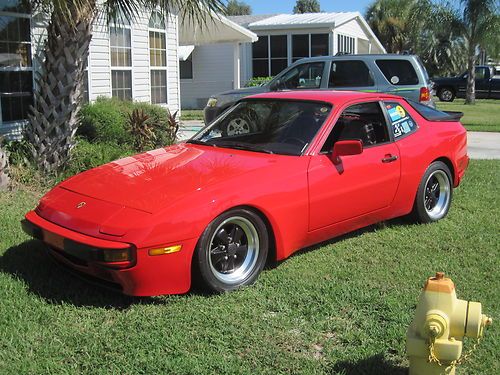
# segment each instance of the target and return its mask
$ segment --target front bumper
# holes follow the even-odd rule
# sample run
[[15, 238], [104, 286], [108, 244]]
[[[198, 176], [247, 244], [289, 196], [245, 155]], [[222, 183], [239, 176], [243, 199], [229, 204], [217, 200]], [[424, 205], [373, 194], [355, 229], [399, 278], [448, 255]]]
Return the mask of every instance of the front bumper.
[[[110, 241], [88, 236], [65, 228], [46, 220], [33, 211], [29, 211], [22, 223], [23, 230], [31, 236], [42, 241], [47, 244], [49, 253], [59, 262], [85, 279], [128, 295], [137, 296], [151, 296], [167, 294], [181, 294], [189, 291], [191, 284], [191, 261], [197, 241], [196, 239], [186, 240], [175, 244], [182, 244], [182, 250], [178, 252], [159, 256], [150, 256], [147, 249], [136, 248], [134, 244], [116, 241]], [[97, 250], [121, 250], [131, 248], [133, 252], [132, 261], [120, 266], [128, 268], [118, 268], [120, 262], [114, 263], [104, 263], [94, 255]], [[169, 246], [174, 244], [162, 244], [161, 246]]]

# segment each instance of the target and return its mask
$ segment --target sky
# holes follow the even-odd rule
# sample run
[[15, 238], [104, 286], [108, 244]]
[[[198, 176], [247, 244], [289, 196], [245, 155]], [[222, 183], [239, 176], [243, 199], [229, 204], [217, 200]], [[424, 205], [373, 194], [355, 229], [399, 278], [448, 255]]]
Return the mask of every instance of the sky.
[[[264, 14], [287, 13], [292, 13], [296, 0], [244, 0], [244, 2], [251, 6], [253, 14]], [[359, 11], [363, 14], [368, 6], [373, 0], [351, 0], [347, 1], [337, 0], [320, 0], [321, 10], [327, 12], [355, 11]]]

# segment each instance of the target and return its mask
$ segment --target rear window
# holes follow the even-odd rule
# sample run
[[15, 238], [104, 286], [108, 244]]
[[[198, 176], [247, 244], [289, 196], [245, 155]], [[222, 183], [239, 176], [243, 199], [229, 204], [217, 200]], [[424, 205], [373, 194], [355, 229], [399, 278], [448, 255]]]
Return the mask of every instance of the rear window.
[[464, 113], [458, 112], [449, 113], [437, 110], [426, 105], [424, 105], [414, 101], [408, 100], [408, 103], [424, 118], [429, 121], [455, 121], [459, 119]]
[[413, 66], [410, 61], [404, 60], [399, 60], [381, 59], [376, 61], [376, 63], [384, 75], [387, 80], [392, 84], [397, 86], [406, 85], [415, 85], [419, 83], [419, 80], [416, 72]]
[[333, 61], [331, 67], [329, 81], [329, 88], [342, 87], [354, 87], [373, 86], [374, 82], [369, 69], [363, 61], [353, 60], [347, 61]]

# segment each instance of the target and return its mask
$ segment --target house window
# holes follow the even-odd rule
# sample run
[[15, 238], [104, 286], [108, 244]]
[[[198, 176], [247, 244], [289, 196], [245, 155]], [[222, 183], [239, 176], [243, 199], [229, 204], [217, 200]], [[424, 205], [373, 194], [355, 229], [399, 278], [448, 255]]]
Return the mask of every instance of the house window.
[[167, 66], [165, 21], [163, 15], [158, 12], [153, 12], [150, 18], [149, 25], [149, 38], [150, 60], [151, 94], [151, 102], [154, 104], [167, 104]]
[[292, 37], [292, 63], [303, 58], [321, 56], [325, 56], [329, 55], [329, 34], [293, 34]]
[[258, 41], [252, 44], [253, 76], [256, 77], [262, 77], [273, 76], [279, 73], [288, 66], [287, 47], [287, 35], [274, 35], [268, 36], [260, 36]]
[[324, 56], [328, 56], [329, 54], [329, 34], [311, 34], [310, 38], [311, 42], [311, 57]]
[[112, 91], [112, 96], [125, 100], [132, 100], [132, 58], [131, 35], [131, 30], [130, 26], [122, 16], [120, 20], [123, 24], [115, 24], [110, 26], [110, 39], [111, 61]]
[[89, 79], [89, 75], [88, 62], [89, 58], [88, 56], [84, 63], [82, 78], [82, 83], [81, 87], [82, 95], [81, 97], [82, 103], [89, 103], [89, 83], [90, 85]]
[[191, 55], [184, 61], [180, 61], [180, 78], [183, 79], [193, 79], [193, 70], [192, 55]]
[[268, 61], [269, 53], [269, 40], [268, 36], [260, 36], [257, 42], [252, 44], [252, 55], [253, 77], [265, 77], [269, 76], [269, 65]]
[[30, 16], [28, 1], [12, 0], [0, 5], [0, 122], [5, 122], [22, 120], [27, 119], [29, 107], [33, 102], [33, 81], [31, 49]]
[[337, 37], [337, 52], [339, 53], [343, 53], [354, 54], [355, 52], [355, 38], [340, 34], [338, 34]]
[[89, 103], [89, 80], [88, 69], [85, 69], [83, 73], [83, 75], [82, 80], [83, 78], [82, 87], [82, 102], [85, 103]]
[[270, 73], [271, 76], [277, 75], [279, 73], [288, 66], [287, 51], [287, 35], [271, 35], [270, 38]]

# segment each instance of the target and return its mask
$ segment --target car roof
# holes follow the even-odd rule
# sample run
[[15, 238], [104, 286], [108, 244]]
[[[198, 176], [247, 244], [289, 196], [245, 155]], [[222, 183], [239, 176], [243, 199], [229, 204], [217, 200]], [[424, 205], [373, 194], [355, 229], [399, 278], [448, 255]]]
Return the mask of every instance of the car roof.
[[242, 100], [253, 99], [287, 99], [294, 100], [317, 101], [327, 102], [336, 105], [358, 99], [365, 99], [365, 101], [387, 99], [401, 99], [401, 97], [393, 95], [381, 93], [370, 93], [355, 91], [342, 91], [328, 90], [294, 90], [286, 91], [270, 92], [249, 96]]
[[417, 59], [417, 55], [407, 54], [344, 54], [340, 55], [336, 55], [309, 57], [304, 58], [297, 61], [298, 62], [315, 61], [338, 60], [350, 60], [354, 59], [361, 60], [388, 59], [404, 60]]

